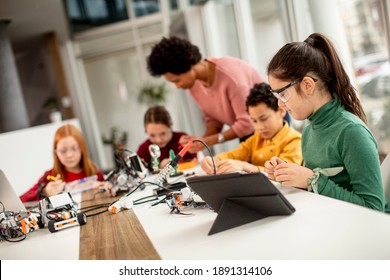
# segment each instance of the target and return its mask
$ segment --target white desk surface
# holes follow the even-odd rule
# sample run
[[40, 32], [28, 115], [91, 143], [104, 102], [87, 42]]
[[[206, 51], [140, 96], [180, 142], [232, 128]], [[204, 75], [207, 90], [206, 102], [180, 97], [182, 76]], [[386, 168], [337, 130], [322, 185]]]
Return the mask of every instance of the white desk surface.
[[305, 260], [310, 259], [333, 260], [350, 259], [390, 259], [390, 215], [382, 213], [359, 206], [294, 188], [279, 188], [297, 211], [290, 216], [276, 216], [267, 218], [209, 236], [207, 235], [215, 219], [217, 214], [208, 209], [188, 209], [195, 215], [189, 216], [170, 214], [169, 207], [163, 204], [152, 208], [138, 207], [133, 209], [154, 246], [162, 259], [274, 259], [288, 260], [293, 259]]
[[48, 229], [42, 229], [28, 234], [25, 240], [18, 242], [0, 242], [0, 259], [3, 260], [75, 260], [79, 259], [79, 250], [80, 228], [78, 227], [71, 227], [55, 233], [50, 233]]
[[[281, 187], [280, 190], [295, 208], [296, 212], [291, 215], [270, 217], [212, 235], [207, 235], [217, 215], [209, 209], [198, 209], [188, 208], [188, 212], [192, 212], [193, 216], [187, 216], [169, 213], [170, 209], [165, 203], [151, 208], [146, 205], [135, 206], [134, 211], [148, 236], [162, 259], [192, 259], [196, 260], [219, 259], [253, 259], [286, 260], [297, 259], [301, 260], [316, 259], [326, 260], [359, 259], [385, 259], [390, 260], [390, 215], [382, 213], [352, 204], [293, 188]], [[73, 227], [51, 234], [46, 228], [29, 234], [25, 240], [17, 243], [0, 242], [0, 259], [79, 259], [79, 251], [80, 227]], [[151, 189], [133, 193], [135, 199], [151, 194]], [[122, 211], [116, 215], [126, 215], [126, 211]]]
[[[52, 234], [47, 228], [37, 230], [37, 231], [29, 233], [23, 241], [17, 242], [10, 242], [4, 241], [0, 243], [0, 260], [19, 260], [17, 259], [25, 260], [75, 260], [79, 259], [79, 251], [80, 229], [79, 225], [74, 227], [70, 227]], [[77, 194], [72, 196], [75, 201], [81, 201], [81, 194]]]

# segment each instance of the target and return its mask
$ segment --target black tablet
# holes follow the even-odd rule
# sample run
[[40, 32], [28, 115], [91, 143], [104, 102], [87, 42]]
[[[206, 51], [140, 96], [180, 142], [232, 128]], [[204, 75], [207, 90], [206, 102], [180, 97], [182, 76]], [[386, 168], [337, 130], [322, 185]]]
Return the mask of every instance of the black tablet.
[[290, 215], [296, 210], [265, 175], [261, 173], [240, 173], [236, 173], [196, 176], [187, 179], [187, 183], [191, 189], [201, 197], [214, 211], [219, 214], [208, 235], [215, 233], [260, 219], [270, 216], [281, 215]]

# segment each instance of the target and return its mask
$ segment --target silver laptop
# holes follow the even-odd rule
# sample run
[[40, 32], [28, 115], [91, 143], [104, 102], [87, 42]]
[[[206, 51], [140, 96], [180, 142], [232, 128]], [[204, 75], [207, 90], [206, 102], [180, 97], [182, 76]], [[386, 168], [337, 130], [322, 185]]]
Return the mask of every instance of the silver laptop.
[[[26, 210], [26, 208], [13, 188], [2, 170], [0, 170], [0, 200], [4, 206], [4, 207], [6, 211], [15, 211]], [[0, 212], [4, 210], [0, 203]]]

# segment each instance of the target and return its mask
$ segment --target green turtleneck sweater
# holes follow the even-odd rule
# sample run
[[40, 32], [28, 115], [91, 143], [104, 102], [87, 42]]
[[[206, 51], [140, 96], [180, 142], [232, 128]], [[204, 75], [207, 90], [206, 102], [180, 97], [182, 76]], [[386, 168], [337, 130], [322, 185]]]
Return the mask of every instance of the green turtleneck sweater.
[[381, 175], [379, 158], [377, 148], [377, 143], [372, 134], [363, 122], [355, 115], [345, 110], [336, 98], [326, 104], [308, 118], [310, 123], [304, 130], [302, 136], [302, 151], [306, 167], [311, 169], [320, 168], [343, 167], [344, 169], [338, 174], [329, 178], [321, 174], [318, 182], [318, 193], [327, 196], [381, 211], [385, 211], [386, 203]]

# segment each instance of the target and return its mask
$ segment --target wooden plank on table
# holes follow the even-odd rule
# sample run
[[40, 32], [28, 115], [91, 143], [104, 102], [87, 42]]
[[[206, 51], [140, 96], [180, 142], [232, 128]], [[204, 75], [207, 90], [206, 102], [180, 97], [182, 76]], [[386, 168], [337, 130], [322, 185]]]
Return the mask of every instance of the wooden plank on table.
[[[117, 214], [107, 212], [87, 218], [87, 224], [80, 227], [80, 253], [79, 258], [82, 260], [120, 260], [124, 259], [143, 260], [154, 260], [161, 259], [145, 232], [133, 210], [130, 209], [122, 211]], [[117, 199], [108, 196], [108, 194], [97, 194], [92, 201], [85, 201], [92, 198], [91, 192], [87, 192], [82, 195], [82, 207], [106, 203], [108, 204]], [[108, 208], [104, 207], [92, 212], [86, 212], [87, 216], [95, 212], [99, 212]]]

